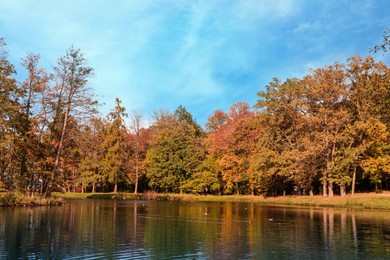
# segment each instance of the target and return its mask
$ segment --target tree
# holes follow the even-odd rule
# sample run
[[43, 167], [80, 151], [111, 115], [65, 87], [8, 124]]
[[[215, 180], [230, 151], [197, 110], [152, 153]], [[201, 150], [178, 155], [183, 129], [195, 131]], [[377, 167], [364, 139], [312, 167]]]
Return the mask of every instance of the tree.
[[383, 36], [383, 42], [381, 44], [374, 46], [374, 48], [369, 51], [376, 53], [380, 51], [387, 52], [389, 49], [390, 51], [390, 28], [388, 28], [384, 31]]
[[146, 158], [147, 172], [147, 176], [149, 180], [149, 186], [156, 190], [178, 192], [182, 192], [182, 188], [195, 172], [203, 159], [203, 148], [202, 150], [200, 139], [197, 135], [197, 131], [194, 126], [186, 122], [180, 122], [175, 115], [160, 112], [156, 118], [157, 120], [152, 127], [154, 132]]
[[[346, 74], [349, 83], [347, 100], [349, 109], [351, 114], [350, 122], [345, 132], [343, 142], [346, 153], [342, 155], [342, 160], [346, 166], [347, 171], [353, 168], [352, 179], [352, 195], [355, 191], [356, 175], [359, 169], [364, 169], [360, 163], [365, 160], [369, 154], [370, 147], [376, 146], [380, 143], [387, 143], [378, 137], [383, 135], [378, 132], [376, 137], [373, 136], [374, 129], [380, 129], [375, 126], [382, 123], [386, 125], [385, 133], [390, 126], [390, 87], [388, 83], [390, 79], [390, 69], [384, 64], [380, 62], [375, 62], [372, 57], [363, 58], [359, 56], [355, 56], [348, 59]], [[387, 150], [383, 149], [384, 153], [374, 155], [377, 156], [385, 156]]]
[[97, 101], [93, 99], [92, 91], [88, 86], [88, 79], [92, 74], [94, 70], [90, 67], [85, 65], [86, 61], [80, 50], [71, 47], [64, 56], [59, 59], [57, 65], [54, 69], [56, 73], [56, 77], [58, 81], [57, 90], [57, 101], [55, 105], [56, 113], [54, 119], [61, 123], [61, 127], [59, 130], [60, 135], [59, 137], [54, 164], [54, 170], [51, 175], [47, 194], [50, 195], [51, 190], [55, 175], [59, 170], [59, 166], [62, 151], [67, 131], [67, 124], [72, 113], [76, 116], [85, 114], [89, 115], [96, 112]]
[[103, 165], [104, 171], [110, 183], [114, 184], [114, 193], [118, 192], [118, 182], [123, 179], [125, 171], [125, 154], [126, 148], [124, 147], [125, 143], [125, 138], [126, 130], [125, 132], [124, 118], [128, 116], [125, 112], [125, 108], [121, 106], [121, 100], [118, 98], [116, 98], [116, 106], [108, 115], [109, 125], [108, 123], [107, 132], [104, 142], [105, 152], [105, 156], [103, 160]]
[[88, 187], [92, 186], [92, 192], [96, 192], [97, 185], [102, 186], [103, 178], [103, 169], [104, 151], [104, 147], [102, 141], [104, 138], [105, 127], [103, 119], [99, 118], [91, 118], [88, 125], [85, 125], [81, 132], [79, 146], [80, 154], [82, 158], [80, 164], [80, 181], [79, 181], [82, 186], [82, 192], [84, 192]]
[[385, 124], [374, 118], [370, 118], [365, 121], [358, 121], [354, 123], [350, 130], [348, 147], [352, 154], [347, 154], [339, 159], [346, 164], [346, 170], [352, 167], [354, 168], [354, 172], [353, 181], [355, 181], [356, 176], [356, 168], [361, 167], [366, 175], [370, 178], [371, 183], [375, 184], [375, 189], [378, 190], [378, 184], [380, 184], [384, 176], [382, 175], [390, 173], [387, 169], [388, 169], [390, 145], [389, 144], [389, 133]]
[[304, 82], [306, 88], [305, 91], [308, 102], [308, 111], [313, 128], [312, 135], [312, 139], [319, 145], [317, 150], [321, 153], [324, 166], [322, 179], [323, 187], [323, 195], [333, 196], [333, 184], [338, 183], [341, 187], [345, 187], [345, 182], [350, 180], [343, 178], [344, 172], [335, 172], [335, 158], [339, 148], [339, 141], [350, 117], [350, 114], [345, 104], [345, 98], [347, 95], [348, 86], [344, 66], [337, 63], [333, 65], [314, 70], [312, 74], [305, 77]]
[[219, 175], [220, 171], [218, 163], [214, 157], [208, 156], [197, 168], [194, 173], [191, 177], [182, 187], [183, 191], [186, 192], [198, 194], [218, 194], [220, 191], [220, 184]]
[[218, 164], [219, 176], [223, 184], [224, 193], [230, 194], [234, 192], [238, 193], [242, 192], [246, 193], [249, 177], [248, 172], [250, 155], [254, 148], [257, 141], [259, 128], [257, 124], [255, 115], [250, 109], [248, 104], [243, 102], [239, 102], [232, 105], [228, 113], [225, 113], [219, 110], [215, 111], [214, 115], [210, 116], [206, 125], [209, 132], [205, 142], [208, 151], [207, 158], [215, 158]]
[[17, 86], [16, 81], [13, 77], [15, 70], [13, 65], [8, 60], [8, 53], [6, 49], [6, 44], [3, 38], [0, 38], [0, 182], [4, 183], [5, 187], [9, 188], [13, 186], [13, 176], [15, 171], [16, 171], [14, 162], [15, 160], [16, 146], [17, 136], [15, 132], [17, 126], [20, 107], [19, 99], [21, 94]]
[[131, 182], [135, 183], [134, 192], [135, 194], [138, 193], [138, 187], [140, 176], [142, 172], [142, 162], [144, 158], [142, 158], [142, 138], [141, 134], [142, 126], [142, 114], [138, 111], [133, 110], [130, 116], [130, 128], [132, 135], [129, 136], [132, 145], [134, 157], [133, 166], [129, 168], [131, 169], [129, 175]]
[[215, 132], [219, 129], [226, 123], [228, 119], [228, 115], [222, 111], [220, 110], [216, 110], [213, 115], [209, 117], [207, 123], [206, 122], [206, 127], [209, 133]]
[[181, 105], [179, 105], [179, 107], [175, 110], [174, 114], [179, 122], [184, 122], [190, 125], [195, 129], [196, 133], [197, 136], [201, 136], [203, 134], [203, 130], [196, 122], [196, 120], [194, 120], [192, 114], [187, 111], [186, 108]]
[[[22, 61], [22, 66], [28, 71], [28, 76], [21, 86], [23, 95], [22, 102], [22, 115], [20, 119], [22, 140], [21, 144], [20, 161], [20, 176], [25, 179], [24, 189], [26, 189], [28, 182], [30, 196], [32, 196], [36, 186], [35, 177], [34, 172], [39, 172], [38, 164], [41, 145], [41, 133], [39, 127], [44, 127], [45, 122], [40, 122], [40, 118], [47, 116], [39, 113], [45, 110], [44, 104], [46, 99], [45, 92], [49, 79], [49, 77], [44, 69], [37, 67], [40, 59], [40, 55], [29, 53]], [[43, 103], [38, 102], [40, 97], [40, 99]], [[31, 169], [27, 170], [29, 166]]]
[[263, 192], [271, 193], [275, 195], [282, 189], [284, 194], [294, 186], [298, 189], [307, 191], [311, 194], [313, 189], [312, 184], [316, 172], [311, 172], [311, 174], [304, 174], [304, 161], [309, 155], [303, 153], [305, 145], [309, 144], [306, 136], [308, 129], [307, 105], [304, 93], [304, 85], [302, 80], [294, 78], [282, 82], [276, 78], [266, 87], [266, 91], [258, 93], [259, 98], [256, 104], [256, 108], [260, 110], [258, 114], [260, 124], [264, 129], [251, 160], [251, 183], [262, 179], [274, 187], [266, 187], [252, 183], [252, 187], [259, 186]]

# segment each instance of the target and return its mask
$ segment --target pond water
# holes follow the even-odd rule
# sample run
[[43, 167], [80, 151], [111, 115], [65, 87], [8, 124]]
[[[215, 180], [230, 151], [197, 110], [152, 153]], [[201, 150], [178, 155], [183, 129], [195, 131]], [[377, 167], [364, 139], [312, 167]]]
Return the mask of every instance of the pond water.
[[59, 207], [11, 208], [0, 208], [0, 259], [386, 259], [390, 259], [390, 211], [361, 211], [341, 209], [319, 208], [292, 208], [264, 206], [254, 203], [211, 202], [128, 201], [103, 200], [71, 200]]

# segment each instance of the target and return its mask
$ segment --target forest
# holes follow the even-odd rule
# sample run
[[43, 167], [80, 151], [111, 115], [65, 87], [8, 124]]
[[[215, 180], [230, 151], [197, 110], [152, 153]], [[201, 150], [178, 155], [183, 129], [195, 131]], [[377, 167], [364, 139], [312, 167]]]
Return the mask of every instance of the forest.
[[94, 73], [81, 51], [72, 47], [50, 68], [40, 68], [40, 55], [32, 53], [21, 59], [27, 76], [24, 80], [17, 80], [15, 67], [8, 59], [8, 52], [5, 40], [0, 38], [0, 190], [20, 192], [29, 196], [49, 196], [54, 191], [99, 192], [141, 192], [150, 191], [170, 193], [219, 194], [245, 194], [274, 196], [281, 195], [308, 195], [321, 194], [325, 196], [344, 195], [358, 192], [390, 190], [390, 70], [384, 63], [375, 61], [372, 57], [353, 56], [344, 62], [310, 70], [305, 77], [282, 80], [275, 78], [266, 86], [265, 90], [257, 92], [257, 102], [253, 107], [244, 102], [233, 103], [228, 111], [211, 111], [204, 128], [199, 125], [185, 106], [179, 105], [175, 111], [156, 110], [153, 115], [153, 122], [148, 126], [144, 126], [142, 113], [135, 111], [126, 111], [119, 96], [109, 114], [103, 116], [99, 114], [99, 100], [88, 82]]

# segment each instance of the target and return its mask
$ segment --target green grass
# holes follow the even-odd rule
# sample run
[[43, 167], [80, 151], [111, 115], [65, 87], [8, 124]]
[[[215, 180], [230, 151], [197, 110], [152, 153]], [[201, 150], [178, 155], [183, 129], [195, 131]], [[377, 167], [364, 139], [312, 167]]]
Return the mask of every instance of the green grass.
[[337, 196], [332, 197], [314, 196], [288, 196], [270, 197], [243, 195], [225, 195], [221, 196], [205, 195], [181, 194], [172, 194], [149, 192], [140, 194], [126, 193], [54, 193], [53, 196], [57, 198], [70, 199], [86, 199], [90, 198], [99, 199], [115, 199], [132, 200], [136, 199], [143, 200], [160, 200], [183, 201], [204, 201], [227, 202], [246, 202], [257, 203], [267, 205], [307, 206], [318, 207], [356, 208], [373, 209], [383, 209], [390, 210], [390, 193], [380, 194], [371, 193], [357, 194], [353, 196], [349, 195], [343, 197]]

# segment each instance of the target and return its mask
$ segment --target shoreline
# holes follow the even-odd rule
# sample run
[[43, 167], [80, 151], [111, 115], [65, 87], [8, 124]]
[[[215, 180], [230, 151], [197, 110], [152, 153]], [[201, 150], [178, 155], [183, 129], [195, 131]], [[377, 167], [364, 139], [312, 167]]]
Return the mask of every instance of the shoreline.
[[152, 200], [181, 201], [192, 202], [190, 201], [209, 202], [234, 202], [257, 203], [261, 205], [278, 206], [295, 206], [333, 208], [367, 209], [382, 210], [390, 210], [390, 192], [378, 193], [358, 193], [354, 195], [347, 195], [343, 197], [337, 196], [329, 197], [325, 197], [321, 195], [309, 196], [297, 196], [293, 195], [273, 197], [266, 197], [259, 195], [255, 196], [251, 195], [205, 195], [183, 194], [149, 192], [136, 194], [132, 193], [87, 193], [65, 192], [67, 193], [54, 192], [52, 197], [48, 199], [37, 196], [30, 197], [15, 193], [10, 192], [0, 193], [0, 207], [15, 207], [20, 206], [24, 207], [47, 206], [58, 206], [67, 200], [80, 199], [106, 199], [129, 200]]
[[64, 200], [79, 199], [107, 199], [130, 200], [158, 200], [181, 201], [224, 202], [235, 202], [258, 203], [264, 205], [296, 206], [315, 207], [345, 208], [364, 209], [390, 210], [390, 193], [383, 193], [379, 194], [373, 193], [358, 193], [354, 195], [347, 195], [343, 197], [338, 196], [330, 197], [325, 197], [321, 195], [309, 196], [288, 196], [268, 197], [248, 195], [205, 195], [160, 193], [148, 192], [139, 194], [129, 193], [54, 193], [53, 196]]

